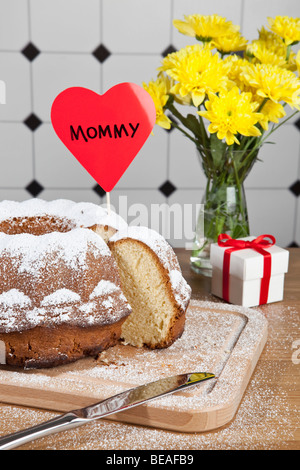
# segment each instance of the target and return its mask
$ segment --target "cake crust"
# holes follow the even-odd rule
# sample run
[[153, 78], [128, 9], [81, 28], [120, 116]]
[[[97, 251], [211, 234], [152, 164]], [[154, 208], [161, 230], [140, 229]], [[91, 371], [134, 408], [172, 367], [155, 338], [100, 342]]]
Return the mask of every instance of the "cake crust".
[[13, 332], [5, 334], [0, 334], [0, 341], [5, 342], [6, 352], [6, 366], [16, 367], [26, 369], [32, 369], [47, 368], [70, 363], [89, 356], [96, 356], [104, 350], [117, 344], [121, 333], [121, 327], [125, 319], [125, 317], [115, 323], [101, 326], [79, 327], [73, 327], [67, 324], [49, 327], [38, 326], [33, 329], [20, 332]]

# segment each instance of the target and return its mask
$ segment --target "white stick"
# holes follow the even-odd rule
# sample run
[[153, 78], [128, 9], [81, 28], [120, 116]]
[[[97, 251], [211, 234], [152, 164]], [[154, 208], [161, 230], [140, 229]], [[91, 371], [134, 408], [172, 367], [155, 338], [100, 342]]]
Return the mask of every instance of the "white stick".
[[110, 215], [110, 192], [106, 192], [107, 203], [107, 207], [108, 215]]

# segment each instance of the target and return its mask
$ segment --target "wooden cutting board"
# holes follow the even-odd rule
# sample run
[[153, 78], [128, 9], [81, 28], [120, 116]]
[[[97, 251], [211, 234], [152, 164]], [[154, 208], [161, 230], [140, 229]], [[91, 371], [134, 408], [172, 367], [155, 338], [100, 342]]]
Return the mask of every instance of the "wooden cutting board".
[[136, 349], [128, 345], [120, 344], [104, 352], [96, 359], [88, 358], [69, 365], [33, 371], [16, 371], [0, 369], [0, 402], [34, 407], [63, 412], [89, 405], [102, 399], [138, 385], [164, 377], [182, 373], [207, 371], [215, 374], [217, 378], [197, 385], [186, 391], [160, 398], [149, 403], [111, 416], [106, 419], [184, 432], [197, 432], [215, 429], [226, 424], [234, 417], [251, 376], [267, 339], [267, 320], [259, 311], [226, 304], [193, 300], [187, 312], [186, 325], [183, 335], [169, 349], [161, 350]]

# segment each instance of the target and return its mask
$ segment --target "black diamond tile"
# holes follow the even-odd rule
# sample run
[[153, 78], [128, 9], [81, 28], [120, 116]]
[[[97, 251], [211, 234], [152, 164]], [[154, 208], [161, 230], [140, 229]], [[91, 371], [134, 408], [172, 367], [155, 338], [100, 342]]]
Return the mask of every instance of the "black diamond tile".
[[175, 52], [176, 52], [176, 50], [174, 46], [170, 45], [163, 51], [162, 51], [161, 55], [164, 57], [165, 57], [169, 54]]
[[93, 189], [101, 198], [105, 196], [106, 192], [104, 191], [100, 185], [95, 185], [93, 188]]
[[289, 189], [297, 198], [300, 194], [300, 180], [297, 180], [294, 184], [289, 187]]
[[35, 180], [33, 180], [25, 189], [34, 197], [36, 197], [43, 191], [44, 187], [39, 183]]
[[31, 42], [27, 44], [22, 51], [21, 51], [26, 58], [30, 61], [33, 61], [40, 53], [39, 49], [32, 43]]
[[176, 189], [176, 188], [170, 181], [166, 181], [163, 185], [159, 187], [159, 190], [167, 197], [169, 197]]
[[102, 44], [100, 44], [92, 53], [97, 60], [101, 63], [103, 63], [111, 54], [111, 52]]
[[31, 131], [35, 131], [42, 123], [42, 121], [33, 113], [27, 117], [24, 121], [24, 123]]
[[294, 124], [298, 129], [300, 132], [300, 117]]

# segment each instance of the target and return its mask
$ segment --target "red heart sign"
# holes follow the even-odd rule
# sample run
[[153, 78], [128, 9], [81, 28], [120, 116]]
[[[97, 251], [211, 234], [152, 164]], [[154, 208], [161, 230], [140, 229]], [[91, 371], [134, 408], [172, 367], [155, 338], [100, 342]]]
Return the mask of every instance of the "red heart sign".
[[53, 103], [51, 111], [51, 119], [54, 130], [60, 139], [80, 163], [106, 192], [111, 191], [129, 166], [149, 136], [154, 126], [156, 119], [156, 112], [153, 100], [147, 91], [134, 83], [122, 83], [113, 87], [104, 94], [100, 95], [88, 89], [80, 87], [74, 87], [66, 89], [57, 96]]

